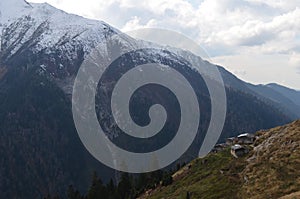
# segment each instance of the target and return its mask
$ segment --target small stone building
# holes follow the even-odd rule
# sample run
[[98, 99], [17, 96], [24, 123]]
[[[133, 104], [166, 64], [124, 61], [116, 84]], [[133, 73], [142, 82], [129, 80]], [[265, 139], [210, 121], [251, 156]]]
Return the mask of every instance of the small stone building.
[[231, 147], [231, 153], [234, 157], [238, 158], [243, 156], [249, 152], [249, 150], [245, 147], [238, 144], [235, 144], [235, 145]]
[[255, 135], [253, 134], [247, 133], [243, 133], [245, 134], [239, 134], [241, 135], [237, 136], [237, 143], [240, 144], [253, 144], [255, 140]]

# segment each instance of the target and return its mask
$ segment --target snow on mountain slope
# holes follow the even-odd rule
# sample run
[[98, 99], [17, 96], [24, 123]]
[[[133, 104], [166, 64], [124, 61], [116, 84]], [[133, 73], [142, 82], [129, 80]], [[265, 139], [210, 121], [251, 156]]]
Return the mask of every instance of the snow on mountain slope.
[[17, 18], [21, 16], [30, 10], [32, 7], [29, 3], [23, 0], [1, 0], [0, 3], [0, 23], [6, 23], [10, 20], [16, 19]]
[[[75, 15], [69, 14], [53, 7], [46, 3], [40, 4], [32, 3], [30, 4], [22, 0], [1, 0], [0, 5], [0, 28], [1, 48], [2, 54], [6, 54], [6, 60], [7, 59], [17, 52], [26, 43], [32, 41], [34, 44], [29, 46], [33, 48], [32, 51], [38, 52], [44, 49], [49, 49], [54, 47], [61, 46], [67, 43], [72, 43], [78, 45], [82, 45], [85, 52], [89, 52], [94, 46], [104, 40], [106, 36], [119, 32], [102, 21], [91, 20]], [[66, 56], [72, 56], [67, 51]]]

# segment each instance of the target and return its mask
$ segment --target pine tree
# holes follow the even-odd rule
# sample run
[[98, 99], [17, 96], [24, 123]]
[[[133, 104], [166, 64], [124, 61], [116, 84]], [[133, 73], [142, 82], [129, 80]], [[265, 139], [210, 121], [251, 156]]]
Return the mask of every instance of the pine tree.
[[118, 185], [117, 192], [117, 197], [121, 199], [126, 199], [131, 197], [132, 193], [132, 183], [130, 178], [128, 174], [129, 173], [123, 173], [121, 179], [121, 180]]
[[109, 183], [108, 183], [106, 187], [108, 198], [109, 199], [115, 199], [116, 192], [116, 188], [114, 183], [112, 179], [111, 179]]
[[89, 190], [87, 195], [87, 199], [98, 199], [107, 198], [107, 195], [106, 190], [102, 183], [101, 179], [99, 179], [95, 171], [92, 178], [92, 184]]
[[73, 186], [71, 184], [68, 189], [67, 196], [68, 194], [68, 199], [81, 199], [82, 197], [78, 190], [75, 190]]

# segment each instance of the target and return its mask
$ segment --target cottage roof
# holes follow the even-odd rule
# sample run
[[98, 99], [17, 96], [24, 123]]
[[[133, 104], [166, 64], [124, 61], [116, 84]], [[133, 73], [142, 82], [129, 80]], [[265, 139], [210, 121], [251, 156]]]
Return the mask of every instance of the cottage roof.
[[238, 138], [245, 137], [252, 137], [250, 138], [254, 137], [254, 135], [249, 133], [245, 133], [241, 134], [237, 136]]
[[230, 148], [233, 150], [236, 150], [244, 148], [240, 145], [238, 144], [236, 144]]
[[236, 138], [234, 137], [229, 137], [231, 138], [227, 138], [227, 140], [234, 140]]

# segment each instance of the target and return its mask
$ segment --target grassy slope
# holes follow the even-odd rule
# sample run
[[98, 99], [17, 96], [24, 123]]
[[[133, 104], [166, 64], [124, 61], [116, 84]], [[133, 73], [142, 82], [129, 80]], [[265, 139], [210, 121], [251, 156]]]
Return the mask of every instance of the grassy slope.
[[255, 148], [246, 157], [238, 159], [231, 157], [229, 149], [216, 154], [210, 154], [205, 158], [193, 160], [191, 168], [187, 170], [178, 176], [176, 176], [172, 185], [164, 187], [160, 186], [150, 193], [141, 197], [142, 198], [161, 199], [159, 198], [181, 199], [185, 199], [188, 191], [191, 193], [191, 198], [276, 198], [296, 192], [300, 190], [300, 121], [296, 121], [291, 124], [266, 131], [261, 131], [257, 133], [260, 137], [255, 144]]
[[177, 177], [180, 179], [175, 180], [172, 185], [165, 187], [160, 187], [153, 191], [153, 193], [148, 197], [145, 196], [141, 198], [173, 198], [171, 199], [180, 198], [185, 198], [188, 191], [191, 193], [192, 198], [237, 198], [237, 194], [234, 190], [238, 189], [241, 185], [239, 176], [236, 174], [243, 170], [244, 166], [244, 160], [237, 160], [233, 158], [230, 154], [229, 149], [224, 151], [217, 154], [211, 154], [206, 157], [202, 159], [198, 159], [191, 162], [191, 167], [188, 171], [183, 174], [185, 176]]

